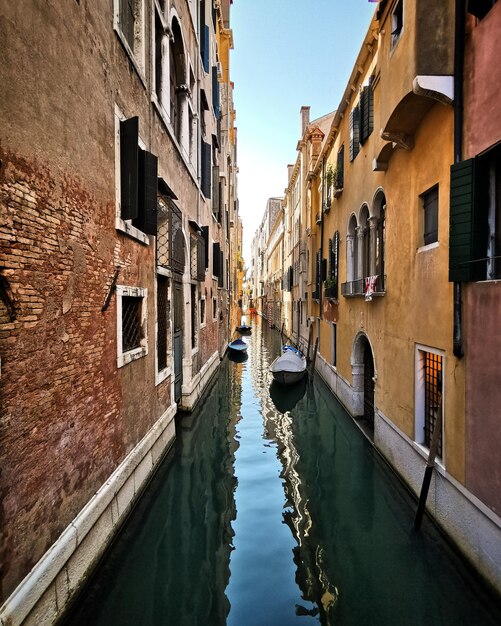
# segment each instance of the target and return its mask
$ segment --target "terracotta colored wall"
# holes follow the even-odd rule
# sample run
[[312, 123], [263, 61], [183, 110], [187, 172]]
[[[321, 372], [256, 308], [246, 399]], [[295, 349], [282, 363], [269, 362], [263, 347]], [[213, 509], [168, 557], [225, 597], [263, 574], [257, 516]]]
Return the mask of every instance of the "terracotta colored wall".
[[500, 461], [501, 439], [500, 417], [501, 397], [500, 375], [501, 335], [499, 328], [499, 313], [501, 309], [501, 283], [482, 282], [468, 285], [465, 301], [465, 310], [466, 398], [467, 424], [466, 429], [467, 452], [466, 485], [471, 491], [501, 516], [501, 466]]
[[470, 18], [465, 50], [464, 103], [464, 158], [475, 156], [501, 140], [501, 111], [500, 100], [501, 66], [499, 62], [499, 43], [501, 39], [501, 3], [497, 2], [484, 19], [475, 24], [474, 18]]

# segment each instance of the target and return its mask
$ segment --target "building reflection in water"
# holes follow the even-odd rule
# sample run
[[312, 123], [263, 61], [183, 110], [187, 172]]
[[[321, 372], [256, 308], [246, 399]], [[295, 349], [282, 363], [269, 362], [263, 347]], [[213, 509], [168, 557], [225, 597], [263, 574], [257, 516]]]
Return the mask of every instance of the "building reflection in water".
[[234, 474], [234, 455], [238, 445], [235, 435], [236, 424], [240, 418], [241, 372], [234, 369], [230, 376], [227, 360], [221, 363], [221, 375], [215, 378], [213, 387], [193, 414], [182, 416], [177, 425], [178, 434], [174, 447], [164, 461], [96, 574], [85, 591], [85, 595], [65, 622], [69, 625], [90, 624], [94, 626], [157, 625], [164, 624], [218, 626], [225, 624], [230, 606], [225, 592], [229, 578], [229, 565], [233, 534], [231, 524], [236, 515], [234, 497], [236, 482]]
[[[296, 566], [296, 582], [301, 590], [302, 598], [314, 606], [296, 605], [296, 615], [316, 616], [324, 626], [328, 626], [334, 623], [334, 611], [338, 596], [338, 589], [329, 579], [325, 566], [325, 548], [311, 533], [314, 523], [309, 508], [308, 487], [298, 472], [300, 457], [294, 442], [294, 419], [292, 411], [304, 400], [304, 410], [314, 416], [317, 411], [313, 389], [306, 379], [297, 385], [286, 387], [282, 387], [273, 382], [269, 367], [281, 348], [279, 333], [267, 331], [264, 327], [258, 341], [254, 341], [251, 362], [251, 368], [255, 393], [260, 397], [265, 437], [277, 444], [277, 455], [282, 466], [281, 475], [285, 497], [283, 520], [290, 529], [297, 544], [293, 549], [293, 559]], [[267, 348], [271, 345], [271, 351]]]

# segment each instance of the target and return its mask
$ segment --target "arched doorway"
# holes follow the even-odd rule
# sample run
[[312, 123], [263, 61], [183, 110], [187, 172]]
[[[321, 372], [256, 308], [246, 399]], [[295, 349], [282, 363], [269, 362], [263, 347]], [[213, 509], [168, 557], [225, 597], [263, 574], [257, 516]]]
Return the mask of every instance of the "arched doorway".
[[354, 341], [351, 361], [352, 369], [353, 413], [356, 417], [357, 421], [368, 437], [373, 440], [374, 430], [375, 396], [375, 383], [376, 373], [374, 357], [371, 344], [368, 337], [364, 332], [359, 332]]
[[374, 390], [375, 386], [374, 381], [374, 361], [370, 344], [366, 339], [364, 349], [364, 418], [370, 427], [374, 428]]

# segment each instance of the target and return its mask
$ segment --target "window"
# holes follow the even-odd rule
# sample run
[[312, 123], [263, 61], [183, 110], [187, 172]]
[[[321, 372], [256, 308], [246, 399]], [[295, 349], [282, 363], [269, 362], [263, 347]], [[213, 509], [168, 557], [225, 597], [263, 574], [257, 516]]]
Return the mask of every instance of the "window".
[[156, 235], [157, 231], [157, 157], [138, 147], [138, 129], [139, 121], [137, 116], [120, 122], [119, 142], [120, 146], [120, 216], [123, 221], [130, 220], [133, 227], [146, 234]]
[[164, 105], [168, 112], [169, 105], [168, 98], [168, 80], [166, 80], [168, 73], [168, 65], [169, 39], [167, 33], [169, 29], [164, 20], [164, 9], [154, 2], [155, 25], [154, 38], [154, 89], [158, 102]]
[[129, 287], [117, 285], [116, 289], [117, 301], [117, 366], [121, 367], [132, 361], [144, 356], [148, 353], [147, 346], [146, 324], [147, 316], [147, 289], [135, 287]]
[[172, 24], [172, 36], [169, 45], [170, 114], [171, 125], [174, 131], [175, 136], [181, 146], [189, 138], [184, 136], [183, 119], [187, 115], [188, 99], [186, 64], [185, 54], [180, 26], [177, 19], [173, 19]]
[[360, 95], [360, 144], [364, 144], [367, 139], [373, 131], [374, 116], [373, 107], [372, 77], [371, 77], [368, 84], [362, 88]]
[[211, 187], [212, 165], [212, 148], [211, 144], [207, 143], [203, 140], [201, 140], [201, 173], [200, 171], [201, 179], [201, 190], [207, 200], [211, 198]]
[[201, 234], [195, 233], [190, 233], [190, 252], [191, 258], [190, 257], [191, 270], [190, 274], [192, 280], [203, 281], [205, 278], [205, 241]]
[[344, 186], [344, 143], [339, 150], [337, 155], [337, 159], [336, 180], [334, 184], [336, 189], [342, 189]]
[[[440, 411], [443, 419], [443, 404], [442, 400], [443, 390], [442, 375], [444, 363], [444, 356], [440, 351], [419, 346], [416, 351], [416, 399], [415, 403], [416, 409], [416, 442], [428, 448], [430, 447], [435, 424]], [[440, 458], [443, 454], [442, 443], [442, 430], [440, 436], [437, 454]]]
[[438, 241], [438, 185], [437, 185], [421, 195], [423, 210], [423, 245], [428, 245]]
[[391, 49], [393, 49], [399, 40], [403, 29], [403, 0], [398, 0], [391, 16]]
[[480, 19], [483, 19], [494, 5], [496, 2], [496, 0], [468, 0], [468, 12]]
[[336, 367], [337, 361], [337, 327], [336, 323], [332, 323], [332, 364], [335, 368]]
[[359, 139], [360, 141], [360, 110], [358, 104], [350, 113], [350, 161], [353, 161], [359, 152], [360, 146]]
[[217, 316], [217, 300], [214, 296], [213, 298], [213, 320], [216, 320]]
[[204, 295], [203, 297], [201, 297], [199, 306], [200, 308], [200, 325], [201, 327], [205, 326], [206, 322], [206, 300]]
[[197, 330], [197, 299], [196, 286], [191, 284], [191, 346], [192, 350], [196, 348]]
[[170, 313], [169, 286], [169, 279], [162, 275], [157, 275], [157, 368], [160, 373], [167, 368], [168, 340]]
[[326, 296], [334, 299], [338, 299], [338, 278], [339, 256], [339, 231], [336, 231], [332, 239], [329, 240], [328, 274], [326, 284]]
[[144, 17], [145, 13], [144, 4], [144, 0], [114, 0], [115, 15], [114, 22], [115, 30], [128, 53], [131, 57], [136, 68], [143, 72], [144, 68]]
[[491, 280], [501, 278], [501, 144], [480, 156], [451, 166], [449, 281]]
[[210, 34], [209, 27], [206, 23], [206, 4], [205, 0], [200, 0], [199, 26], [200, 48], [200, 52], [205, 73], [209, 74], [210, 47], [209, 49], [210, 41]]

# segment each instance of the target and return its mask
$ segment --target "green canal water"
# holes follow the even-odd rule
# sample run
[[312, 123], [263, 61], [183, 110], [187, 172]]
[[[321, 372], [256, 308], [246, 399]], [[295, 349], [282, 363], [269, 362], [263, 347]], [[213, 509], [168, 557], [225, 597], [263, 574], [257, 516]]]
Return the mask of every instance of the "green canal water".
[[280, 350], [280, 336], [257, 319], [254, 324], [246, 361], [236, 363], [225, 357], [216, 378], [193, 414], [181, 417], [177, 425], [177, 439], [118, 537], [66, 620], [67, 625], [115, 626], [283, 626], [299, 624], [397, 626], [500, 625], [499, 606], [426, 518], [419, 534], [412, 531], [415, 503], [321, 380], [283, 391], [272, 385], [268, 366]]

